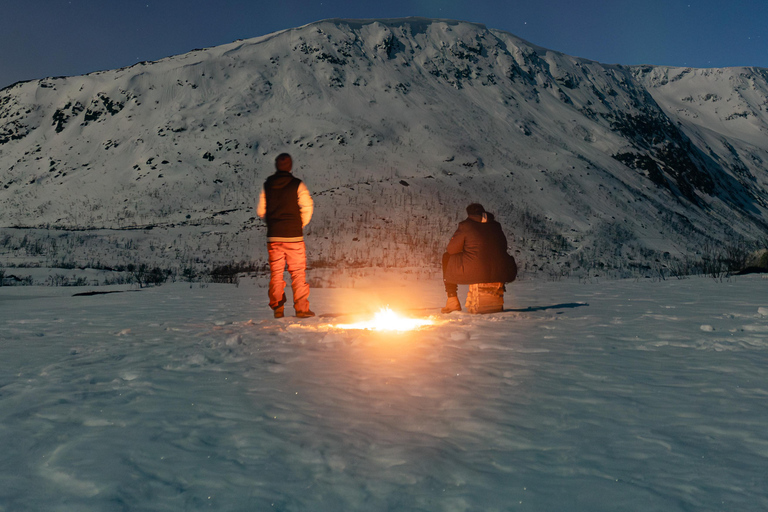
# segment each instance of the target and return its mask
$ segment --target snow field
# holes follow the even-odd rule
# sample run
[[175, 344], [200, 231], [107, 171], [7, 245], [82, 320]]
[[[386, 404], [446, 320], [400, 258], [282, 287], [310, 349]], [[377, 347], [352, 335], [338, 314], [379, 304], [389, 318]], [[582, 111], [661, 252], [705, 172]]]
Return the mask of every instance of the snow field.
[[437, 315], [437, 326], [406, 334], [338, 330], [331, 326], [348, 318], [272, 319], [264, 289], [251, 286], [171, 284], [156, 288], [75, 298], [71, 288], [28, 287], [0, 288], [0, 510], [446, 510], [613, 510], [765, 510], [768, 506], [768, 410], [766, 280], [749, 275], [721, 282], [706, 278], [666, 281], [547, 282], [525, 281], [509, 284], [504, 313], [478, 316], [464, 313], [436, 315], [444, 300], [439, 281], [414, 282], [405, 287], [314, 289], [310, 300], [317, 314], [364, 311], [388, 305], [422, 316]]
[[[306, 182], [317, 203], [307, 233], [312, 265], [343, 268], [364, 266], [398, 268], [436, 262], [466, 205], [477, 200], [494, 213], [521, 256], [522, 271], [548, 277], [630, 277], [709, 273], [693, 262], [765, 248], [766, 191], [768, 73], [758, 68], [708, 69], [605, 65], [534, 46], [508, 33], [465, 22], [410, 18], [397, 20], [327, 20], [260, 37], [115, 70], [19, 83], [0, 92], [0, 257], [6, 265], [106, 269], [145, 264], [184, 273], [242, 261], [264, 264], [263, 227], [253, 212], [261, 186], [274, 167], [274, 156], [285, 151], [293, 154], [296, 175]], [[715, 254], [702, 253], [702, 247], [717, 247]]]

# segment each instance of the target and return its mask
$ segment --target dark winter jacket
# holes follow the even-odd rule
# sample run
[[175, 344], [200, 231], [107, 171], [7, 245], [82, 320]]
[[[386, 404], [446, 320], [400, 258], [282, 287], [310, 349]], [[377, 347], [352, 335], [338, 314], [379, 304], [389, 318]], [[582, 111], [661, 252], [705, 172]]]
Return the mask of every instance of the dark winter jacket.
[[313, 202], [304, 183], [287, 171], [277, 171], [266, 180], [261, 193], [257, 210], [259, 216], [265, 219], [267, 226], [267, 241], [272, 242], [294, 242], [303, 240], [303, 227], [309, 223], [313, 212]]
[[472, 215], [460, 223], [449, 243], [446, 250], [450, 255], [444, 274], [444, 281], [459, 284], [470, 284], [500, 282], [504, 283], [514, 281], [517, 273], [517, 267], [514, 258], [507, 253], [507, 241], [499, 223], [495, 221], [492, 214], [486, 213], [486, 218], [479, 216]]

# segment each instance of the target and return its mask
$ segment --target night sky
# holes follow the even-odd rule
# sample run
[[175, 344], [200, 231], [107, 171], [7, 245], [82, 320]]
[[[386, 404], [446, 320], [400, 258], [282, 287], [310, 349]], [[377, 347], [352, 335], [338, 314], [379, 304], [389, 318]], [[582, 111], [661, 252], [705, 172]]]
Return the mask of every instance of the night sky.
[[491, 28], [507, 31], [538, 45], [568, 54], [607, 63], [710, 67], [747, 66], [768, 67], [768, 0], [505, 0], [275, 0], [271, 1], [219, 0], [122, 0], [0, 0], [0, 89], [18, 81], [112, 69], [257, 36], [329, 18], [396, 18], [412, 16], [453, 19], [482, 23]]

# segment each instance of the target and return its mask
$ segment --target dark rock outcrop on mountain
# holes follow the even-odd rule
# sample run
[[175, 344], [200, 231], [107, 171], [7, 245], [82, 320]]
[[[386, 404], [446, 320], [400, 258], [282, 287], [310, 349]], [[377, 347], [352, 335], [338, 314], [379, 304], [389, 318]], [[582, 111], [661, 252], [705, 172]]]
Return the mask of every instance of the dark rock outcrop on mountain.
[[[705, 244], [751, 244], [768, 237], [768, 71], [754, 68], [702, 69], [606, 65], [543, 49], [504, 32], [465, 22], [413, 18], [393, 20], [328, 20], [266, 36], [112, 71], [19, 83], [0, 91], [0, 227], [6, 228], [7, 257], [83, 263], [135, 258], [203, 264], [263, 258], [262, 228], [255, 218], [255, 199], [277, 153], [292, 152], [296, 169], [315, 194], [317, 209], [308, 237], [315, 265], [436, 266], [436, 258], [468, 202], [479, 201], [496, 214], [519, 248], [524, 271], [543, 271], [553, 276], [588, 267], [648, 271], [696, 253]], [[38, 244], [39, 250], [22, 251], [20, 236]]]

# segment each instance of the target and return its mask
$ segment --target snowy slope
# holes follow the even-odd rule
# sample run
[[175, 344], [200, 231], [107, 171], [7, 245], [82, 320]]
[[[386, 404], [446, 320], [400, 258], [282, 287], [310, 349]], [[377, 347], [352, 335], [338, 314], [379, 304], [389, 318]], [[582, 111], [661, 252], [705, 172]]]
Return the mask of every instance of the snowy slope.
[[[768, 509], [768, 376], [768, 305], [765, 279], [753, 276], [724, 281], [702, 278], [658, 282], [629, 280], [591, 283], [527, 281], [508, 288], [505, 313], [486, 315], [453, 314], [440, 316], [441, 324], [409, 335], [334, 330], [328, 318], [272, 320], [264, 289], [253, 287], [168, 285], [148, 290], [75, 298], [67, 288], [0, 288], [0, 511], [238, 510], [327, 511], [540, 511], [605, 512], [763, 511]], [[437, 280], [407, 294], [400, 288], [313, 290], [313, 307], [319, 314], [355, 310], [359, 305], [409, 307], [441, 304], [442, 284]]]
[[328, 20], [265, 36], [112, 71], [16, 84], [0, 92], [0, 225], [3, 229], [5, 258], [12, 263], [26, 262], [112, 265], [148, 259], [172, 267], [244, 260], [263, 261], [263, 228], [255, 217], [255, 199], [277, 153], [288, 150], [295, 158], [295, 171], [315, 194], [317, 210], [309, 231], [310, 257], [318, 265], [418, 266], [435, 261], [468, 202], [479, 201], [496, 214], [517, 246], [525, 270], [548, 270], [553, 276], [587, 264], [623, 268], [631, 258], [643, 266], [696, 253], [704, 243], [719, 245], [765, 237], [768, 146], [764, 141], [768, 87], [764, 69], [693, 70], [608, 66], [536, 47], [507, 33], [464, 22], [411, 18], [395, 20]]

